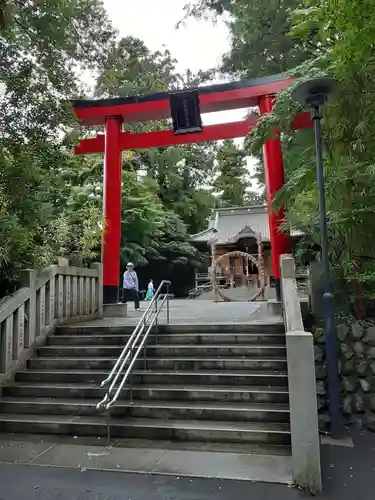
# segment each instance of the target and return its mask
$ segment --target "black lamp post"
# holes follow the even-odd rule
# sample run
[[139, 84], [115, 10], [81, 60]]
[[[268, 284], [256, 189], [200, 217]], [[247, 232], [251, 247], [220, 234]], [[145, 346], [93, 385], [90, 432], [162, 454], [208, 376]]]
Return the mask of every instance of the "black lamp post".
[[327, 371], [328, 404], [331, 421], [331, 433], [333, 437], [340, 437], [343, 430], [343, 419], [341, 408], [340, 385], [337, 366], [333, 295], [328, 255], [328, 238], [325, 197], [322, 142], [321, 135], [321, 122], [323, 107], [338, 82], [330, 77], [312, 78], [300, 84], [292, 92], [292, 97], [301, 104], [309, 106], [314, 124], [317, 173], [317, 183], [319, 194], [319, 210], [321, 241], [321, 249], [324, 277], [323, 310], [324, 314], [325, 348]]

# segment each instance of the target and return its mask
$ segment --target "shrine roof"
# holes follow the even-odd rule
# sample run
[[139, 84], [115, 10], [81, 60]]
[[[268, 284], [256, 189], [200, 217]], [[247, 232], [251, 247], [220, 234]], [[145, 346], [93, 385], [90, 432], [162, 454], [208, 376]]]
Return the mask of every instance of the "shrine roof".
[[[190, 237], [193, 242], [201, 242], [210, 244], [214, 239], [217, 245], [234, 244], [242, 238], [255, 238], [256, 234], [260, 234], [263, 241], [270, 241], [270, 236], [267, 209], [267, 205], [259, 205], [255, 206], [234, 207], [215, 209], [212, 212], [207, 229]], [[301, 236], [303, 233], [297, 230], [291, 230], [291, 236]]]
[[125, 123], [153, 120], [160, 120], [170, 117], [170, 96], [178, 93], [195, 91], [199, 94], [201, 113], [205, 113], [256, 106], [261, 95], [274, 94], [292, 83], [293, 79], [281, 74], [258, 78], [248, 79], [242, 81], [230, 82], [174, 91], [153, 93], [133, 96], [88, 100], [72, 100], [73, 111], [82, 125], [102, 125], [108, 116], [122, 116]]

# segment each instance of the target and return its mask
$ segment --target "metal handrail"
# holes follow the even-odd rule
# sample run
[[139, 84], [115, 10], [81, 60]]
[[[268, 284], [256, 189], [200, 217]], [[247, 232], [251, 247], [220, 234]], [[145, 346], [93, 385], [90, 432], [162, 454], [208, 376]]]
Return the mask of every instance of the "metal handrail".
[[131, 373], [133, 367], [138, 358], [139, 354], [144, 347], [149, 334], [153, 327], [161, 310], [162, 310], [164, 304], [166, 300], [169, 301], [169, 294], [165, 294], [163, 298], [160, 308], [155, 314], [149, 326], [130, 363], [116, 392], [111, 401], [108, 402], [105, 408], [108, 410], [114, 405], [118, 398], [120, 393], [124, 386], [127, 381], [128, 377]]
[[[169, 287], [171, 282], [167, 280], [163, 280], [160, 284], [147, 308], [139, 320], [129, 339], [112, 369], [107, 378], [101, 382], [101, 388], [111, 383], [104, 397], [97, 405], [97, 409], [106, 404], [106, 408], [109, 409], [109, 403], [113, 404], [117, 400], [118, 396], [126, 381], [123, 380], [127, 377], [138, 356], [140, 349], [137, 349], [136, 355], [134, 356], [121, 384], [115, 395], [115, 399], [110, 400], [111, 395], [118, 380], [124, 368], [137, 344], [139, 339], [146, 327], [147, 322], [152, 314], [156, 313], [141, 343], [143, 348], [148, 335], [158, 316], [166, 300], [167, 302], [167, 323], [169, 323]], [[161, 291], [166, 284], [167, 288], [167, 292], [164, 296], [159, 311], [158, 308], [158, 299], [161, 294]]]

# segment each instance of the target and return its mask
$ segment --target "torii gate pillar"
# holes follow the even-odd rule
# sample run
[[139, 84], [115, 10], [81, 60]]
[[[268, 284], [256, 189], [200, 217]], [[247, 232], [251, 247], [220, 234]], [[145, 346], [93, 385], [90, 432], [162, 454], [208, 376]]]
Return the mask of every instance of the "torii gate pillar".
[[[281, 295], [280, 284], [280, 256], [284, 254], [292, 254], [291, 242], [290, 239], [286, 233], [281, 231], [280, 228], [285, 219], [285, 210], [274, 211], [272, 205], [276, 193], [281, 189], [284, 184], [284, 173], [281, 143], [279, 138], [266, 139], [263, 147], [263, 151], [265, 168], [265, 180], [267, 200], [272, 259], [272, 264], [275, 281], [277, 299], [280, 300]], [[261, 115], [271, 113], [275, 96], [269, 95], [265, 95], [260, 98], [259, 103], [259, 108]]]
[[120, 142], [122, 125], [122, 118], [117, 116], [106, 117], [105, 126], [104, 159], [103, 200], [103, 217], [105, 226], [102, 237], [103, 288], [103, 302], [106, 304], [117, 303], [118, 299], [120, 270], [121, 226], [121, 218], [122, 154]]

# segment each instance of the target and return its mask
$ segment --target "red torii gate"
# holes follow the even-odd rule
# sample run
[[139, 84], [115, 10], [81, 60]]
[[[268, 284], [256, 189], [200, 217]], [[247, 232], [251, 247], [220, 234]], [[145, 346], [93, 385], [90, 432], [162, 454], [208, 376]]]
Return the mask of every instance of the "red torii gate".
[[[83, 139], [75, 148], [75, 154], [104, 153], [104, 215], [106, 226], [102, 240], [103, 290], [104, 303], [114, 303], [118, 301], [118, 292], [120, 280], [121, 203], [122, 162], [120, 153], [124, 150], [143, 149], [243, 137], [247, 135], [257, 123], [258, 117], [252, 116], [245, 120], [237, 122], [206, 126], [202, 126], [200, 113], [205, 113], [259, 106], [261, 116], [271, 112], [275, 94], [291, 84], [293, 80], [282, 75], [273, 76], [202, 87], [175, 92], [166, 92], [140, 96], [93, 100], [78, 100], [73, 102], [73, 110], [80, 123], [87, 126], [104, 125], [106, 134], [99, 134], [95, 138]], [[281, 254], [292, 252], [289, 237], [279, 229], [284, 219], [284, 209], [273, 213], [272, 204], [274, 196], [284, 183], [284, 174], [281, 145], [278, 137], [264, 141], [264, 156], [267, 198], [273, 269], [278, 297], [279, 295], [279, 258]], [[157, 131], [146, 133], [133, 133], [122, 130], [122, 124], [166, 119], [173, 118], [174, 129]], [[293, 129], [312, 128], [312, 122], [308, 113], [301, 113], [293, 124]]]

